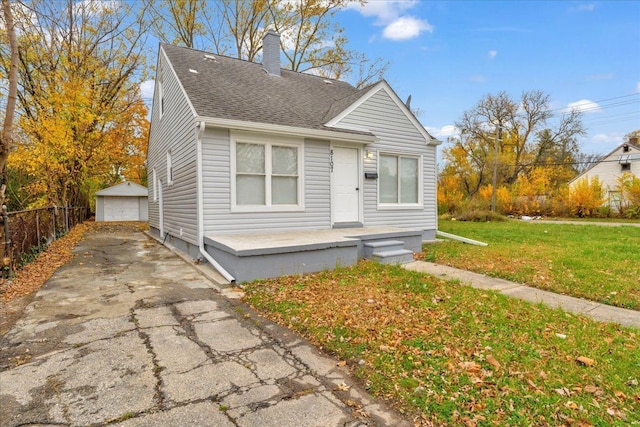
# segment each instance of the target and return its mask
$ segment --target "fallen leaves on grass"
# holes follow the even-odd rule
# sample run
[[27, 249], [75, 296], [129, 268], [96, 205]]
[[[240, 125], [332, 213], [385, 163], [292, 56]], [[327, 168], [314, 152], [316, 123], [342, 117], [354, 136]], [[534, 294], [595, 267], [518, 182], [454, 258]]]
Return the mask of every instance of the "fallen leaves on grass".
[[[611, 360], [620, 360], [639, 349], [636, 337], [631, 332], [493, 294], [449, 283], [440, 279], [370, 262], [361, 262], [358, 266], [303, 276], [289, 276], [245, 285], [246, 300], [275, 321], [298, 331], [315, 344], [334, 353], [360, 376], [372, 393], [392, 401], [405, 413], [414, 414], [422, 425], [576, 425], [579, 417], [581, 425], [604, 424], [620, 417], [616, 411], [605, 412], [611, 399], [625, 400], [617, 408], [629, 417], [640, 414], [640, 408], [630, 395], [637, 395], [629, 386], [615, 396], [613, 383], [618, 382], [616, 375], [632, 378], [627, 366], [613, 367]], [[594, 362], [592, 370], [574, 363], [576, 355], [588, 354]], [[569, 339], [559, 340], [550, 339], [559, 330], [566, 331]], [[596, 383], [600, 386], [594, 391], [587, 385]], [[583, 346], [577, 354], [576, 342]], [[614, 338], [610, 344], [605, 341], [608, 336]], [[456, 422], [452, 410], [458, 413]], [[609, 362], [602, 360], [603, 353]]]
[[590, 367], [594, 365], [595, 364], [595, 360], [584, 356], [580, 356], [576, 358], [576, 361], [585, 366]]

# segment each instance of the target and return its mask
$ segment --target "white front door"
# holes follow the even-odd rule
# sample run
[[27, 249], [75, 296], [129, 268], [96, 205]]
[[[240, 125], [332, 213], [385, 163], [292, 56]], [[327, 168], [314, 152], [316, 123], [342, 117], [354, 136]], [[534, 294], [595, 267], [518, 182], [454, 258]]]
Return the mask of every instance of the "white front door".
[[333, 169], [331, 180], [331, 197], [332, 215], [333, 223], [356, 223], [360, 221], [359, 170], [359, 150], [355, 148], [337, 147], [333, 147], [332, 151]]

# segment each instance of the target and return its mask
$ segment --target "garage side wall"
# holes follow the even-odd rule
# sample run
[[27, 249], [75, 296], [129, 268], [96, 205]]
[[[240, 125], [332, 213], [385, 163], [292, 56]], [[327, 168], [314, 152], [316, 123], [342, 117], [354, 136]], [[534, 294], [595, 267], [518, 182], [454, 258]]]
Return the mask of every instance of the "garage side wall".
[[104, 221], [104, 197], [102, 196], [97, 196], [96, 199], [96, 204], [95, 221], [98, 222]]

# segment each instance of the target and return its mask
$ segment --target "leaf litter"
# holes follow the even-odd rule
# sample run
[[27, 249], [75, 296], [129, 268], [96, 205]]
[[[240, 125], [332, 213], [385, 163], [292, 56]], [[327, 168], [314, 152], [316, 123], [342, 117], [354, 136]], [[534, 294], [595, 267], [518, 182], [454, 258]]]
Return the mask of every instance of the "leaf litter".
[[[334, 354], [349, 367], [374, 395], [390, 400], [401, 412], [412, 416], [417, 425], [585, 425], [614, 424], [625, 419], [640, 419], [640, 389], [633, 385], [640, 359], [640, 347], [635, 330], [599, 323], [577, 316], [565, 316], [564, 312], [509, 299], [501, 295], [452, 284], [441, 279], [363, 260], [356, 266], [302, 276], [291, 276], [245, 284], [246, 300], [272, 320], [297, 331], [319, 347]], [[566, 339], [557, 340], [556, 332], [566, 334]]]

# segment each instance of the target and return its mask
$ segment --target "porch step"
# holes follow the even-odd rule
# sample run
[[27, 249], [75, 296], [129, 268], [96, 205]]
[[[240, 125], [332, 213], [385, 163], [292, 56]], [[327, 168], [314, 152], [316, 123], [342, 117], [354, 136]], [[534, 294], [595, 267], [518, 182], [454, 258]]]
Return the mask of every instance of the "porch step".
[[404, 242], [399, 240], [381, 240], [383, 241], [367, 242], [363, 244], [365, 256], [365, 258], [372, 259], [384, 264], [402, 264], [414, 261], [413, 260], [413, 251], [404, 248]]
[[401, 250], [405, 249], [404, 246], [404, 242], [400, 240], [380, 240], [382, 241], [365, 242], [363, 243], [364, 253], [364, 258], [371, 258], [375, 254], [384, 251], [388, 251]]
[[370, 258], [379, 262], [383, 264], [403, 264], [408, 263], [413, 261], [413, 251], [406, 249], [395, 249], [397, 250], [383, 251], [374, 253]]

